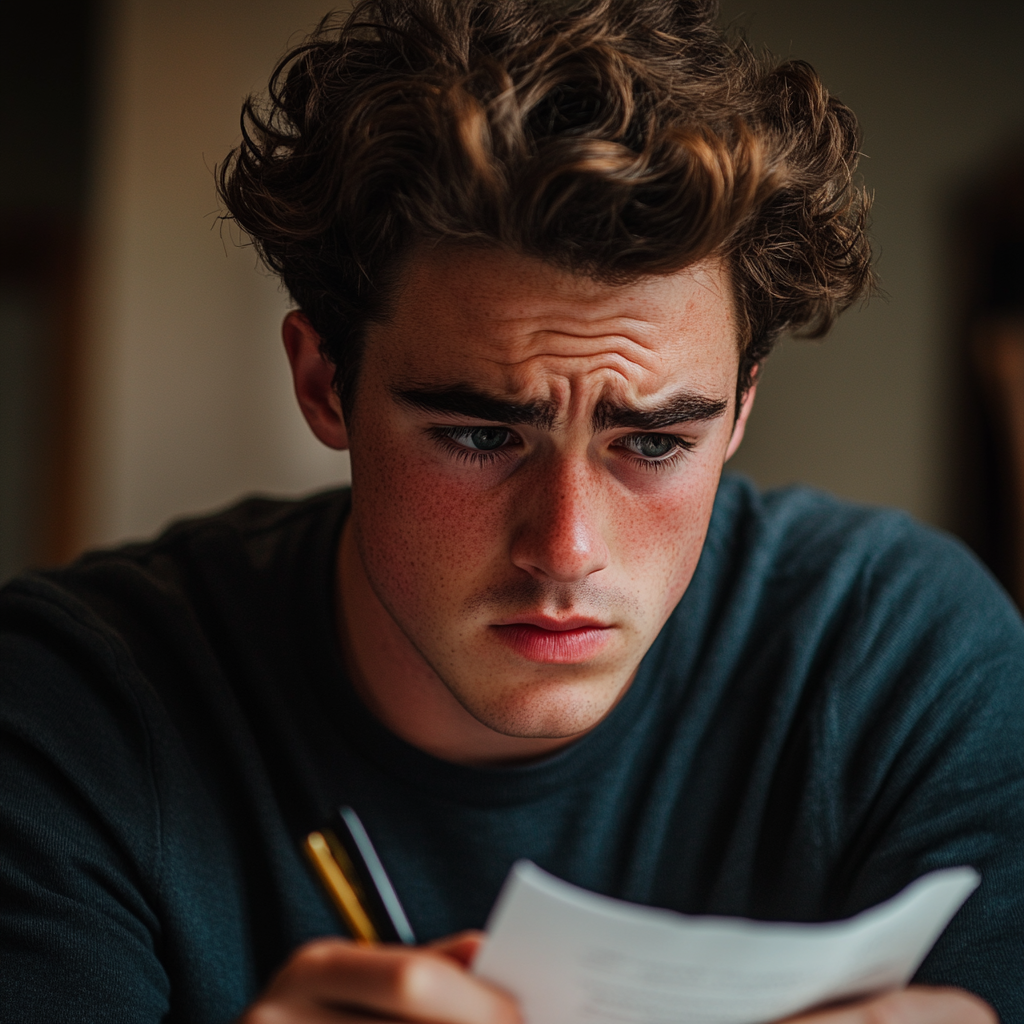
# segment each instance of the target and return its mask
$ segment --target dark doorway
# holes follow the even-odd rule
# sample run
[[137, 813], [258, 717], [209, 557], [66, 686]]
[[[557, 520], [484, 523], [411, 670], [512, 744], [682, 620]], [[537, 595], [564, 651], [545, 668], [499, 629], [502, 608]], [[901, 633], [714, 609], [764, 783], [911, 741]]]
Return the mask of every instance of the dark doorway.
[[959, 214], [955, 242], [955, 279], [962, 288], [961, 352], [963, 413], [960, 432], [963, 454], [956, 496], [962, 535], [988, 565], [1020, 605], [1024, 608], [1024, 146], [1000, 159], [965, 191]]
[[73, 550], [75, 514], [75, 400], [80, 358], [80, 291], [83, 227], [88, 201], [93, 146], [97, 5], [86, 0], [41, 4], [17, 2], [5, 8], [0, 77], [5, 98], [5, 142], [0, 148], [0, 580], [27, 565], [59, 561]]

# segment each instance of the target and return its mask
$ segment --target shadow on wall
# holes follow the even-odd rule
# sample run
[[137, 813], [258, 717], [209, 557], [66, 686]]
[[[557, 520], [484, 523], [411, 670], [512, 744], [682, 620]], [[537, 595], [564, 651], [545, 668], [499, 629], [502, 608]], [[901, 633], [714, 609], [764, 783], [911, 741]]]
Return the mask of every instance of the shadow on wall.
[[964, 190], [954, 230], [954, 283], [959, 286], [962, 402], [960, 469], [954, 491], [954, 502], [959, 514], [958, 531], [986, 562], [1024, 609], [1024, 138], [1013, 152], [1006, 154]]
[[[5, 8], [0, 67], [0, 95], [15, 100], [5, 105], [5, 145], [0, 148], [0, 581], [27, 564], [58, 562], [74, 554], [77, 504], [75, 417], [81, 354], [80, 292], [83, 230], [91, 156], [95, 5], [85, 0], [44, 4], [16, 3]], [[45, 39], [45, 59], [40, 58], [39, 41]]]

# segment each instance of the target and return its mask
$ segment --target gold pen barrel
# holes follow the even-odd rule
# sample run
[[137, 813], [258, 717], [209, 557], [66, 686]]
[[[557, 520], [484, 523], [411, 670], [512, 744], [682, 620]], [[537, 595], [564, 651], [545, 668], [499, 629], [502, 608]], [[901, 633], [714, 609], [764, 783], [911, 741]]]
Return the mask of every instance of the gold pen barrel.
[[314, 831], [309, 834], [304, 843], [304, 850], [324, 886], [357, 942], [364, 945], [374, 944], [379, 941], [379, 937], [356, 892], [338, 865], [322, 832]]

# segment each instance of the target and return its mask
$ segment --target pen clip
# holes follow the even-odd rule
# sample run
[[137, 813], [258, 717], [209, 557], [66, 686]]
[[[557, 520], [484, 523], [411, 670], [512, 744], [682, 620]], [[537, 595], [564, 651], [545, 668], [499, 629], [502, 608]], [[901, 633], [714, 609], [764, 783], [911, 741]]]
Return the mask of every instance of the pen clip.
[[371, 917], [378, 922], [377, 931], [389, 940], [411, 945], [416, 944], [416, 938], [396, 892], [362, 823], [354, 809], [348, 806], [341, 806], [332, 822], [333, 830], [348, 856], [355, 869], [356, 876], [368, 898], [366, 905], [371, 911]]
[[356, 812], [351, 807], [340, 807], [327, 826], [309, 834], [304, 843], [305, 852], [325, 888], [356, 941], [367, 944], [383, 941], [414, 945], [417, 940], [392, 884]]

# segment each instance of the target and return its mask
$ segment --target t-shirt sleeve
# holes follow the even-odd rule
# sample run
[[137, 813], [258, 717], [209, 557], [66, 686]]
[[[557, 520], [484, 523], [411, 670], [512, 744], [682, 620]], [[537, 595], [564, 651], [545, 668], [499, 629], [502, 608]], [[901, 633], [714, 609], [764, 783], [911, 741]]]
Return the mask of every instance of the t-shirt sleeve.
[[160, 877], [160, 823], [145, 723], [130, 690], [117, 682], [129, 667], [117, 664], [120, 654], [99, 636], [57, 609], [9, 592], [4, 600], [0, 651], [0, 774], [5, 788], [0, 813], [0, 1021], [123, 1021], [141, 1024], [163, 1020], [169, 1009], [169, 983], [159, 957], [160, 927], [155, 910]]
[[[841, 811], [849, 837], [845, 870], [846, 913], [871, 905], [929, 870], [961, 864], [977, 868], [982, 884], [951, 922], [915, 976], [918, 983], [962, 986], [995, 1005], [1004, 1023], [1024, 1022], [1024, 629], [1011, 603], [973, 558], [948, 539], [935, 538], [914, 561], [883, 560], [862, 594], [864, 628], [852, 632], [861, 644], [859, 678], [849, 678], [841, 696], [864, 714], [853, 728], [837, 692], [833, 694], [832, 721], [848, 735]], [[888, 674], [888, 686], [873, 686], [872, 673]], [[857, 687], [880, 696], [870, 700], [856, 693]]]

